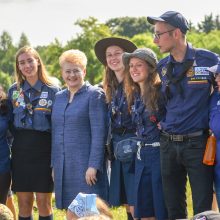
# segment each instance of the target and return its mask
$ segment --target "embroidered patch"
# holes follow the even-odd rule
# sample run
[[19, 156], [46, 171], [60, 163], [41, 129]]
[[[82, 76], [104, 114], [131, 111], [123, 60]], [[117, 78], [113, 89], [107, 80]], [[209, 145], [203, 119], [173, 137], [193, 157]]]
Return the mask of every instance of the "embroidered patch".
[[193, 67], [191, 67], [187, 72], [187, 74], [186, 72], [187, 77], [193, 77], [195, 74]]
[[39, 101], [39, 105], [42, 106], [46, 106], [47, 104], [47, 100], [45, 99], [40, 99]]
[[12, 98], [13, 100], [18, 99], [20, 93], [18, 92], [20, 91], [13, 91]]
[[40, 98], [42, 99], [46, 99], [48, 96], [48, 92], [41, 92]]
[[207, 84], [208, 82], [208, 80], [195, 80], [197, 79], [188, 81], [188, 84]]
[[167, 72], [167, 68], [165, 67], [163, 67], [161, 71], [162, 76], [165, 76]]

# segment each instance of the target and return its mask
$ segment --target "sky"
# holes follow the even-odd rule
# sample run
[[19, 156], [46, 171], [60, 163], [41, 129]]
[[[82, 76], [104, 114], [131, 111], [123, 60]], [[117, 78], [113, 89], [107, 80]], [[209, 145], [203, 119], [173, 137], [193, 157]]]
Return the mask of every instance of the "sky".
[[77, 33], [80, 33], [80, 28], [73, 24], [79, 19], [87, 19], [91, 16], [97, 18], [100, 22], [104, 22], [111, 18], [127, 16], [137, 17], [144, 16], [159, 16], [166, 11], [171, 10], [179, 11], [189, 20], [196, 24], [204, 19], [204, 16], [213, 13], [213, 16], [220, 15], [220, 0], [211, 0], [207, 1], [203, 0], [157, 0], [153, 1], [145, 0], [69, 0], [0, 0], [0, 36], [3, 31], [7, 31], [12, 37], [14, 44], [18, 43], [21, 33], [24, 32], [27, 36], [32, 46], [42, 45], [47, 45], [52, 42], [53, 42], [56, 37], [63, 45], [69, 40], [75, 37]]

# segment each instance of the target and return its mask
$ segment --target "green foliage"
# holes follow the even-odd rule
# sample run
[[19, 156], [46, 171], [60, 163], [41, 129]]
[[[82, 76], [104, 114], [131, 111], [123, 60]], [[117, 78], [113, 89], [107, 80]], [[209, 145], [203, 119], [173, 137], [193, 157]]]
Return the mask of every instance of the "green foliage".
[[51, 76], [55, 76], [56, 77], [60, 80], [62, 80], [62, 78], [60, 72], [59, 61], [59, 57], [63, 51], [62, 45], [61, 44], [56, 38], [55, 41], [47, 46], [38, 46], [36, 49], [39, 53], [43, 61], [43, 62], [46, 66], [47, 71], [49, 72]]
[[190, 42], [196, 47], [200, 48], [204, 48], [214, 52], [218, 54], [220, 54], [220, 30], [215, 30], [208, 33], [209, 34], [203, 33], [199, 33], [193, 32], [188, 34], [187, 37], [189, 41]]
[[111, 30], [114, 35], [116, 35], [125, 36], [130, 38], [138, 34], [147, 32], [152, 31], [153, 26], [148, 23], [147, 21], [147, 17], [131, 17], [125, 16], [127, 17], [123, 17], [110, 19], [106, 22], [106, 24]]
[[29, 41], [26, 35], [24, 34], [26, 33], [22, 33], [19, 40], [18, 47], [19, 48], [23, 47], [27, 45], [30, 45]]
[[12, 84], [12, 77], [11, 77], [7, 74], [1, 71], [0, 72], [0, 86], [1, 84], [6, 92]]
[[216, 18], [213, 18], [213, 14], [212, 13], [209, 15], [205, 15], [203, 22], [202, 20], [201, 23], [198, 24], [199, 31], [202, 32], [208, 33], [212, 31], [213, 30], [220, 30], [219, 28], [220, 26], [219, 16], [216, 16]]
[[65, 50], [70, 49], [78, 49], [84, 52], [86, 55], [88, 59], [87, 72], [86, 78], [90, 83], [94, 84], [100, 82], [102, 78], [103, 67], [97, 59], [94, 52], [94, 46], [97, 40], [98, 40], [105, 37], [111, 36], [112, 34], [109, 28], [105, 25], [101, 23], [99, 23], [97, 19], [93, 17], [89, 17], [88, 19], [78, 20], [75, 24], [80, 26], [81, 30], [82, 28], [82, 33], [78, 34], [77, 38], [73, 39], [66, 44]]

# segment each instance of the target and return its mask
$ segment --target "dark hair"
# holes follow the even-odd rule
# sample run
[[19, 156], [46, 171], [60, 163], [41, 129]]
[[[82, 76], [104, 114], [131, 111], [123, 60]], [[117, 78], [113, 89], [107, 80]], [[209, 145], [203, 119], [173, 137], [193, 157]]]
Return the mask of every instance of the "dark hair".
[[7, 99], [1, 99], [0, 102], [0, 115], [6, 115], [7, 114], [9, 109], [8, 108], [8, 103]]

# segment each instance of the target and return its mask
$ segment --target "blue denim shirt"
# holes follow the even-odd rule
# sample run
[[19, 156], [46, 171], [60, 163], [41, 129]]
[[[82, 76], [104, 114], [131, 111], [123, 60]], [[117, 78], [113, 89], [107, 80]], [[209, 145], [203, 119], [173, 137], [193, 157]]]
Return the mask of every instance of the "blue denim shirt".
[[169, 133], [180, 134], [186, 134], [201, 130], [205, 130], [208, 129], [208, 108], [210, 96], [213, 80], [213, 76], [207, 69], [207, 68], [217, 64], [219, 61], [219, 57], [215, 54], [209, 51], [202, 49], [194, 49], [191, 45], [187, 45], [187, 49], [185, 57], [183, 62], [176, 62], [171, 55], [161, 60], [158, 65], [158, 71], [160, 75], [162, 82], [162, 91], [165, 96], [165, 91], [168, 80], [166, 73], [167, 69], [166, 67], [169, 62], [172, 62], [174, 66], [173, 71], [173, 75], [176, 76], [181, 72], [183, 67], [183, 63], [187, 60], [194, 60], [193, 66], [189, 69], [181, 82], [180, 82], [183, 89], [184, 97], [179, 94], [176, 85], [170, 83], [170, 88], [171, 98], [167, 100], [166, 107], [166, 115], [165, 119], [161, 123], [162, 129]]
[[140, 96], [136, 95], [135, 97], [134, 104], [132, 107], [132, 122], [136, 124], [137, 136], [137, 137], [142, 139], [146, 142], [152, 143], [153, 142], [159, 142], [160, 132], [157, 126], [158, 122], [163, 118], [164, 113], [164, 109], [162, 99], [158, 101], [158, 105], [159, 109], [158, 111], [148, 111]]
[[134, 128], [134, 124], [133, 126], [132, 123], [131, 115], [128, 110], [128, 106], [125, 95], [123, 89], [123, 84], [121, 83], [118, 87], [118, 88], [115, 95], [113, 96], [112, 101], [109, 105], [109, 111], [111, 116], [112, 122], [112, 128], [121, 128], [132, 129]]
[[26, 81], [22, 84], [19, 92], [15, 83], [9, 90], [9, 94], [8, 96], [13, 106], [14, 126], [17, 129], [28, 129], [42, 131], [51, 131], [51, 111], [54, 99], [56, 93], [59, 89], [55, 87], [43, 84], [39, 79], [36, 84], [31, 88], [30, 84]]

